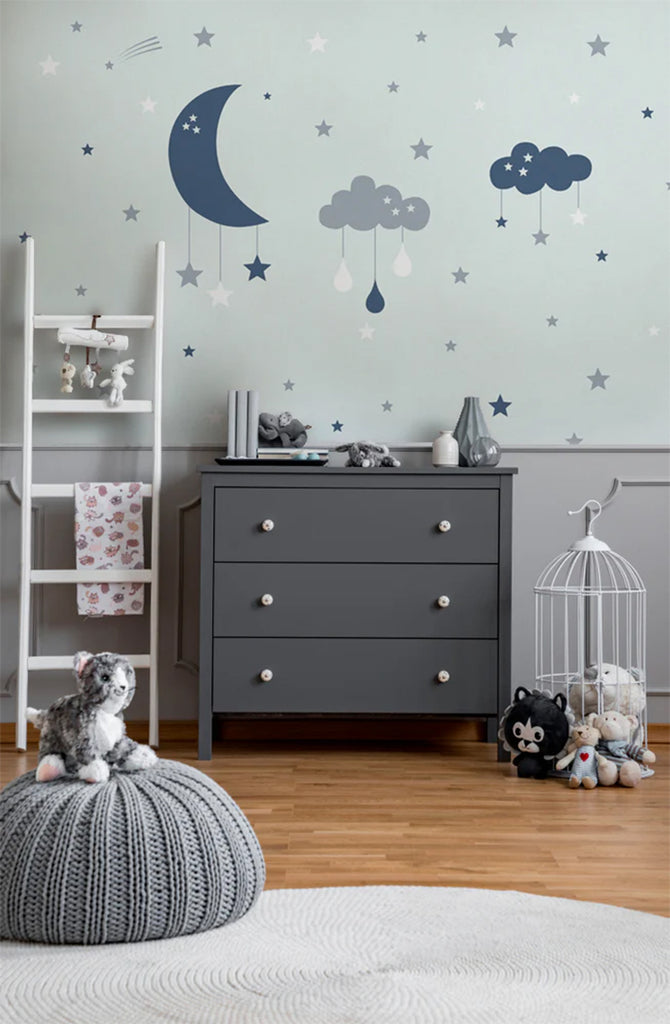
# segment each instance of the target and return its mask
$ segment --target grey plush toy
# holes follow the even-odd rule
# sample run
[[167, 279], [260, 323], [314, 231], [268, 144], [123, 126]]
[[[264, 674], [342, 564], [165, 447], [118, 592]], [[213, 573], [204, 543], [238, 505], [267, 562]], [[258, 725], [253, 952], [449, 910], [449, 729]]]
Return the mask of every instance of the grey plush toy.
[[81, 650], [74, 657], [74, 669], [79, 692], [73, 695], [61, 697], [45, 710], [27, 709], [27, 719], [40, 730], [39, 759], [36, 775], [37, 782], [46, 782], [65, 775], [73, 776], [88, 782], [105, 782], [109, 777], [110, 766], [127, 771], [134, 771], [149, 767], [157, 761], [157, 756], [149, 746], [138, 744], [126, 736], [124, 722], [121, 713], [130, 703], [134, 694], [136, 683], [134, 670], [126, 658], [109, 652], [93, 654]]
[[348, 452], [349, 457], [345, 465], [364, 468], [379, 467], [397, 467], [401, 465], [400, 461], [390, 455], [388, 447], [382, 444], [368, 441], [364, 442], [356, 442], [339, 446], [335, 449], [339, 452]]
[[294, 447], [299, 448], [304, 446], [307, 440], [307, 431], [311, 429], [311, 425], [303, 425], [301, 421], [294, 418], [290, 412], [282, 412], [277, 416], [267, 413], [260, 413], [258, 430], [259, 440], [268, 445], [280, 447]]

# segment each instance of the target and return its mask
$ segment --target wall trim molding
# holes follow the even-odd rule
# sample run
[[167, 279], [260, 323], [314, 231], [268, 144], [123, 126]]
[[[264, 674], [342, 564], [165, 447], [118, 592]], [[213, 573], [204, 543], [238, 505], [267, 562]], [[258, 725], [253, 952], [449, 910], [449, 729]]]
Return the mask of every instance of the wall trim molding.
[[[589, 453], [641, 453], [670, 454], [670, 444], [597, 444], [574, 446], [569, 445], [533, 444], [505, 444], [503, 448], [503, 454], [520, 453], [568, 453], [572, 454]], [[152, 452], [151, 445], [123, 444], [38, 443], [33, 446], [33, 451], [111, 451]], [[225, 444], [202, 443], [175, 445], [166, 444], [162, 446], [162, 452], [215, 452], [219, 455], [226, 450]], [[432, 442], [400, 442], [385, 442], [395, 451], [431, 451]], [[0, 451], [7, 452], [22, 452], [22, 444], [14, 442], [1, 442]], [[334, 453], [336, 446], [327, 442], [312, 442], [312, 446], [324, 447]]]

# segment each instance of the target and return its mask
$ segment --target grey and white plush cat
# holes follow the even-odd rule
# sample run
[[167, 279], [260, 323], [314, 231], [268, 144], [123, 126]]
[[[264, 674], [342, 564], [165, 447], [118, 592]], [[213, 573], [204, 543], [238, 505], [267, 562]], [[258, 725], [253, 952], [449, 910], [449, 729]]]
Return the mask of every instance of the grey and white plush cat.
[[402, 463], [390, 454], [389, 449], [386, 445], [369, 441], [360, 441], [352, 443], [341, 445], [335, 449], [339, 452], [348, 452], [348, 459], [344, 466], [365, 468], [378, 467], [399, 467]]
[[131, 703], [136, 685], [135, 672], [127, 659], [111, 652], [92, 653], [81, 651], [74, 656], [74, 668], [79, 693], [59, 698], [46, 710], [27, 709], [27, 719], [40, 729], [39, 760], [36, 775], [37, 782], [45, 782], [66, 775], [75, 776], [87, 782], [105, 782], [109, 777], [110, 766], [127, 771], [141, 770], [154, 764], [158, 758], [149, 746], [138, 744], [127, 736], [121, 712]]

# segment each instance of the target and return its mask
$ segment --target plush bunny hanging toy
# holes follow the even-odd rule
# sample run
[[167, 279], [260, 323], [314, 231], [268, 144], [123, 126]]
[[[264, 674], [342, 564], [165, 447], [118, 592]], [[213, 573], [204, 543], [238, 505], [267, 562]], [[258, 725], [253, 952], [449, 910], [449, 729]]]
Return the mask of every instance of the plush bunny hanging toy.
[[157, 762], [157, 756], [149, 746], [138, 744], [127, 736], [121, 712], [130, 704], [135, 690], [135, 672], [127, 659], [110, 651], [96, 654], [80, 651], [74, 657], [74, 669], [79, 693], [59, 698], [47, 710], [27, 709], [26, 718], [40, 730], [39, 759], [36, 775], [37, 782], [47, 782], [65, 775], [77, 777], [86, 782], [105, 782], [109, 777], [110, 767], [126, 771], [144, 770]]
[[132, 366], [134, 359], [128, 359], [118, 363], [114, 364], [111, 369], [111, 377], [106, 379], [100, 383], [100, 388], [111, 385], [110, 391], [108, 397], [108, 404], [113, 407], [121, 405], [123, 401], [123, 394], [127, 385], [124, 375], [133, 375], [135, 371]]

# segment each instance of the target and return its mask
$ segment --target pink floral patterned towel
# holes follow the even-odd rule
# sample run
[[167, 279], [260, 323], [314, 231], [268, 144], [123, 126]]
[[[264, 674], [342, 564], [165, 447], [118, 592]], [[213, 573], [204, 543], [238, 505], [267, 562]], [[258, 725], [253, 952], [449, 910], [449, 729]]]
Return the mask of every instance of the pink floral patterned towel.
[[[141, 483], [87, 483], [75, 483], [75, 541], [77, 569], [144, 569], [144, 556]], [[79, 615], [92, 616], [142, 614], [144, 607], [144, 583], [127, 583], [77, 584], [77, 606]]]

